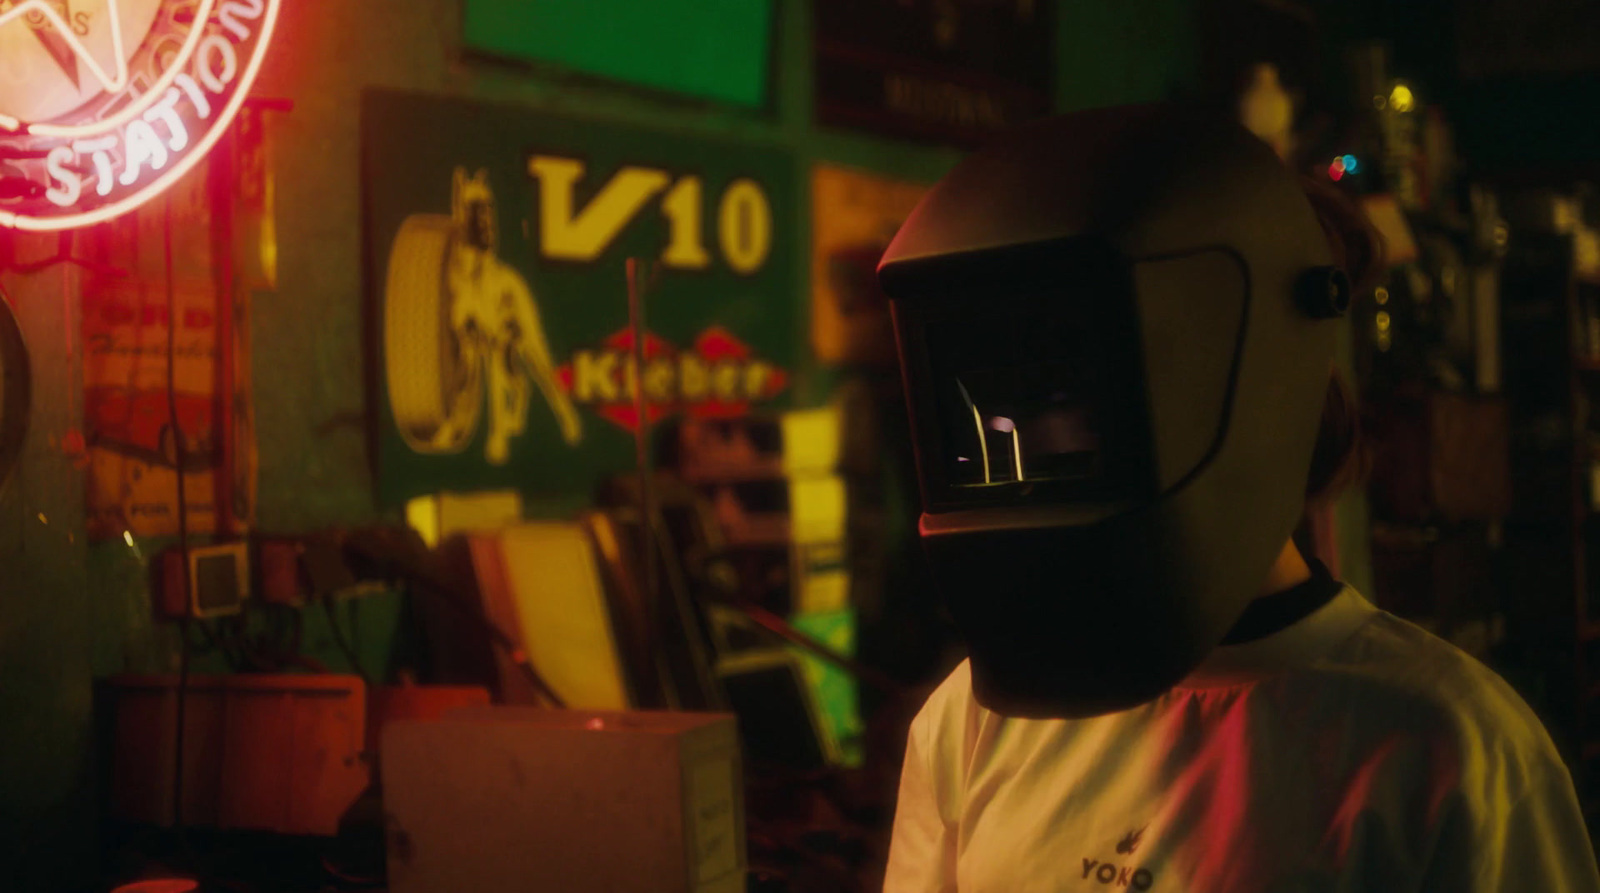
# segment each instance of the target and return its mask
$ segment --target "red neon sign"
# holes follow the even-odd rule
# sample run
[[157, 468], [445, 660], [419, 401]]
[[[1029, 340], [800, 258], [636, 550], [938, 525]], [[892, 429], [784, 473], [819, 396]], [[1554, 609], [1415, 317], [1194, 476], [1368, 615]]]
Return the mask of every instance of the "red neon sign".
[[40, 231], [68, 229], [97, 223], [127, 212], [155, 197], [192, 168], [221, 136], [246, 97], [270, 42], [281, 0], [0, 0], [0, 227]]

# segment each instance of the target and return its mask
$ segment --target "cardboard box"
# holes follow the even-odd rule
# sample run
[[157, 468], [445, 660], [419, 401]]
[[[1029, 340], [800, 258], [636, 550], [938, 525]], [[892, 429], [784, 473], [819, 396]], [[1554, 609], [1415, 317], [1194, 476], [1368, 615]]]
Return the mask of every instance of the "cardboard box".
[[736, 893], [747, 885], [741, 767], [735, 719], [729, 715], [700, 713], [571, 711], [522, 706], [457, 709], [436, 722], [394, 722], [383, 731], [383, 781], [388, 839], [389, 888], [392, 893], [570, 891], [639, 891], [643, 893]]

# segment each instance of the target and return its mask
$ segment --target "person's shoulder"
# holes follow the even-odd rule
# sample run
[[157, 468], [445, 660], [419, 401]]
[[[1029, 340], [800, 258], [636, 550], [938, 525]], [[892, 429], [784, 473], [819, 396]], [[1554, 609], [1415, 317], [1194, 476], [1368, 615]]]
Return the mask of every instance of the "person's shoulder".
[[927, 749], [936, 750], [943, 743], [964, 740], [969, 736], [963, 734], [978, 721], [982, 709], [977, 703], [972, 690], [970, 662], [964, 658], [928, 696], [912, 722], [912, 734], [920, 737]]
[[916, 722], [925, 725], [941, 725], [953, 718], [964, 715], [977, 705], [972, 690], [970, 662], [964, 658], [931, 692], [917, 715]]
[[1517, 771], [1541, 772], [1564, 765], [1542, 722], [1517, 691], [1493, 670], [1458, 647], [1415, 624], [1379, 610], [1343, 646], [1319, 664], [1318, 675], [1327, 674], [1347, 684], [1347, 690], [1358, 695], [1361, 702], [1351, 707], [1374, 718], [1449, 744], [1468, 763], [1480, 761]]
[[1439, 701], [1443, 706], [1466, 717], [1493, 720], [1510, 717], [1533, 718], [1532, 711], [1518, 693], [1496, 672], [1452, 643], [1410, 621], [1380, 610], [1337, 652], [1335, 663], [1400, 693]]
[[1441, 820], [1439, 827], [1454, 829], [1435, 841], [1438, 871], [1473, 873], [1476, 883], [1465, 878], [1429, 885], [1429, 889], [1597, 890], [1593, 856], [1568, 767], [1534, 710], [1498, 673], [1461, 649], [1417, 625], [1379, 611], [1326, 664], [1328, 671], [1355, 682], [1343, 692], [1348, 716], [1359, 716], [1357, 739], [1380, 742], [1379, 754], [1402, 757], [1390, 761], [1403, 775], [1399, 784], [1427, 789], [1432, 810], [1456, 811], [1461, 821]]

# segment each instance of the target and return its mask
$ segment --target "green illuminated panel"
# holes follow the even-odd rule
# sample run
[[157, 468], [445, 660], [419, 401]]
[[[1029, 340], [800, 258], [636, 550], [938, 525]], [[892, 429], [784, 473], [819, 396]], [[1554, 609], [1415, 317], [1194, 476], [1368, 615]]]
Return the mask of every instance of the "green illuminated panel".
[[[833, 740], [837, 748], [837, 760], [842, 766], [859, 767], [863, 760], [862, 745], [863, 725], [859, 707], [858, 685], [855, 679], [843, 669], [822, 660], [807, 651], [795, 649], [801, 659], [805, 675], [821, 712], [826, 732]], [[847, 610], [794, 615], [790, 621], [796, 629], [843, 654], [854, 656], [856, 640], [856, 619], [853, 611]]]
[[466, 46], [486, 53], [521, 60], [555, 63], [583, 72], [673, 92], [751, 107], [765, 104], [771, 33], [771, 0], [489, 0], [465, 0], [465, 36]]

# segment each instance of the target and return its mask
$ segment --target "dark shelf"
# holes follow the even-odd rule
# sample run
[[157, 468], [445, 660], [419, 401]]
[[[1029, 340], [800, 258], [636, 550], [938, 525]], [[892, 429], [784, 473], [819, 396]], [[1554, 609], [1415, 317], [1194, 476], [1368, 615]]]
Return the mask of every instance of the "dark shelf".
[[1573, 519], [1569, 513], [1544, 517], [1516, 516], [1508, 517], [1503, 523], [1503, 527], [1508, 533], [1545, 535], [1566, 530], [1572, 526]]

